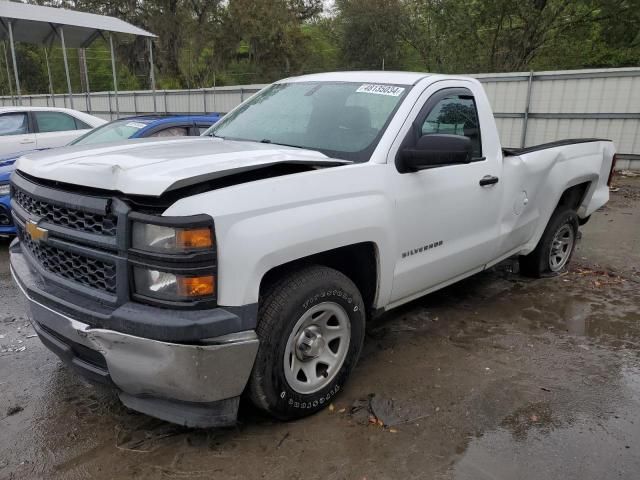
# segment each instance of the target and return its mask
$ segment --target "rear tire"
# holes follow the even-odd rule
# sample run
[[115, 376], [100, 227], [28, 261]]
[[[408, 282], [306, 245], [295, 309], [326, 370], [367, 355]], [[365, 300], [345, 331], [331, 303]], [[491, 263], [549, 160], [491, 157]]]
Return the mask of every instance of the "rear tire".
[[537, 278], [556, 275], [564, 270], [570, 261], [577, 242], [578, 236], [579, 219], [575, 211], [568, 209], [562, 209], [554, 212], [540, 240], [534, 251], [527, 255], [519, 257], [520, 270], [522, 274]]
[[322, 266], [310, 266], [287, 276], [269, 288], [260, 300], [257, 331], [260, 345], [247, 390], [248, 396], [256, 406], [282, 420], [296, 419], [316, 412], [324, 408], [343, 387], [361, 352], [365, 330], [365, 308], [360, 292], [350, 279], [336, 270]]

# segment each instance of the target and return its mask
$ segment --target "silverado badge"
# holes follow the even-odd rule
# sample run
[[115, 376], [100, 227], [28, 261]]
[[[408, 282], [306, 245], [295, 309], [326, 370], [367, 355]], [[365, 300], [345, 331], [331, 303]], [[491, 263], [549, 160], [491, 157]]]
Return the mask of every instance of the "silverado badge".
[[30, 237], [32, 241], [36, 242], [45, 241], [48, 237], [48, 230], [42, 228], [38, 226], [36, 222], [29, 221], [25, 224], [25, 228]]

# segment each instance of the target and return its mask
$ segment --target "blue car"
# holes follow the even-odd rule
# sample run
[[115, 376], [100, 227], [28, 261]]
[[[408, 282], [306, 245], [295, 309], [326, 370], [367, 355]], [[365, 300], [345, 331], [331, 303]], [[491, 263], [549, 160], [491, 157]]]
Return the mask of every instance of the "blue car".
[[[140, 116], [121, 119], [110, 122], [94, 129], [73, 141], [68, 145], [87, 145], [109, 143], [138, 138], [162, 137], [199, 136], [222, 117], [218, 113], [208, 115], [154, 116]], [[20, 153], [0, 160], [0, 235], [15, 235], [16, 231], [13, 224], [10, 210], [9, 179], [16, 160], [21, 156], [29, 152]]]

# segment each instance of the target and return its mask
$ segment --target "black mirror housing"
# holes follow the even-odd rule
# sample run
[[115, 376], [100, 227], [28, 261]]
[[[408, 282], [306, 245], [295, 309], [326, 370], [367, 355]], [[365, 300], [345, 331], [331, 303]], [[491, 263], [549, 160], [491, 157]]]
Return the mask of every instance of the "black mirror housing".
[[468, 137], [448, 134], [427, 134], [419, 138], [415, 147], [407, 147], [401, 151], [401, 158], [405, 171], [415, 171], [437, 166], [471, 163], [472, 157], [472, 146], [471, 141]]

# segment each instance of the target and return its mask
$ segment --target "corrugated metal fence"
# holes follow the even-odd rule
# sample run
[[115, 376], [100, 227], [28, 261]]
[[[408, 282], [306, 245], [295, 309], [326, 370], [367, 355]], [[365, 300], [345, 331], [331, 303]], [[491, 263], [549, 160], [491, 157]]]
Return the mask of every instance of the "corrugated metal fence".
[[[117, 96], [112, 92], [93, 92], [89, 94], [82, 93], [74, 94], [71, 101], [68, 94], [42, 95], [22, 95], [22, 104], [30, 106], [51, 106], [73, 108], [110, 120], [127, 116], [156, 113], [163, 114], [196, 114], [208, 112], [227, 112], [266, 85], [244, 85], [190, 90], [158, 90], [154, 93], [150, 91], [119, 91]], [[17, 99], [4, 95], [0, 100], [0, 106], [9, 106], [17, 103]]]
[[613, 139], [620, 154], [618, 168], [640, 168], [640, 68], [626, 68], [522, 73], [490, 74], [475, 75], [484, 85], [492, 105], [502, 142], [505, 146], [528, 146], [568, 138], [593, 137]]
[[[640, 68], [624, 68], [543, 72], [529, 72], [473, 75], [483, 83], [492, 104], [503, 144], [507, 146], [526, 146], [565, 138], [598, 137], [613, 139], [622, 156], [621, 167], [628, 168], [631, 161], [637, 166], [640, 161]], [[112, 91], [73, 95], [73, 107], [109, 119], [124, 116], [149, 113], [182, 113], [227, 112], [265, 85], [245, 85], [191, 90], [157, 90], [154, 95], [151, 91], [136, 91], [118, 92], [117, 100]], [[71, 107], [71, 102], [67, 95], [31, 95], [23, 96], [23, 105]], [[11, 105], [16, 101], [10, 97], [0, 97], [0, 105]]]

